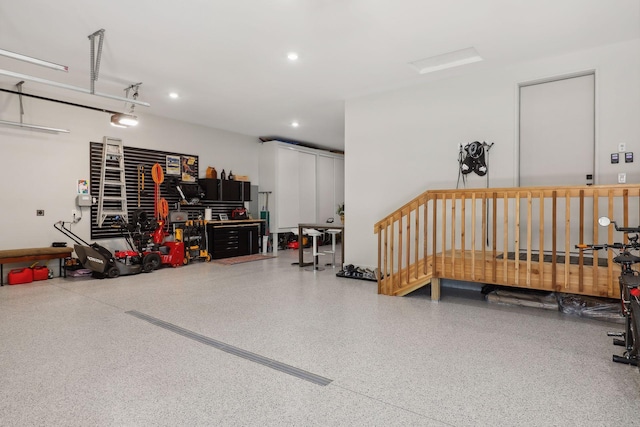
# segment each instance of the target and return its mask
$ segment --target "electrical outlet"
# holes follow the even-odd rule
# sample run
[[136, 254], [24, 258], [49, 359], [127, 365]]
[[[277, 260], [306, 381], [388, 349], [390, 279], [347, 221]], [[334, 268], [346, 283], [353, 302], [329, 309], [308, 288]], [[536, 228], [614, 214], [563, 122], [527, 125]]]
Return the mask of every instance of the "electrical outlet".
[[618, 147], [618, 151], [621, 152], [625, 152], [626, 150], [626, 144], [624, 143], [619, 143]]
[[626, 183], [626, 173], [619, 173], [618, 176], [618, 183], [622, 184]]
[[43, 210], [37, 210], [36, 213], [37, 216], [44, 216], [44, 212], [46, 211]]

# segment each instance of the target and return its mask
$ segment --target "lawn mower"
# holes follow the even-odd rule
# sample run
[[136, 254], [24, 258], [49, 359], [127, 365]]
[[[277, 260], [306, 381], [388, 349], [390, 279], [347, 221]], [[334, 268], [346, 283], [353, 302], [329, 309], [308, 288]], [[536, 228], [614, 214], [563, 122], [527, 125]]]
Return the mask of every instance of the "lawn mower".
[[54, 224], [55, 228], [75, 242], [74, 249], [83, 267], [92, 271], [95, 278], [113, 278], [123, 275], [131, 275], [143, 272], [151, 272], [161, 264], [160, 256], [156, 253], [144, 254], [138, 251], [131, 245], [131, 241], [127, 239], [130, 250], [110, 252], [108, 249], [94, 242], [90, 244], [65, 227], [65, 222], [61, 221]]

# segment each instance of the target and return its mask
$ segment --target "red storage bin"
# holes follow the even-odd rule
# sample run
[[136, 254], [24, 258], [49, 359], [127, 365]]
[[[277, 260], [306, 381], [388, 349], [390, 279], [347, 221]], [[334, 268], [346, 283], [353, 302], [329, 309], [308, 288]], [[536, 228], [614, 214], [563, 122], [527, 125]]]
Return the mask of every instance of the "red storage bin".
[[33, 280], [33, 270], [30, 268], [24, 268], [20, 269], [15, 269], [11, 270], [8, 274], [8, 279], [9, 285], [15, 285], [27, 283], [31, 283]]
[[45, 266], [36, 266], [32, 268], [33, 272], [33, 280], [36, 281], [43, 280], [47, 280], [49, 275], [49, 269]]

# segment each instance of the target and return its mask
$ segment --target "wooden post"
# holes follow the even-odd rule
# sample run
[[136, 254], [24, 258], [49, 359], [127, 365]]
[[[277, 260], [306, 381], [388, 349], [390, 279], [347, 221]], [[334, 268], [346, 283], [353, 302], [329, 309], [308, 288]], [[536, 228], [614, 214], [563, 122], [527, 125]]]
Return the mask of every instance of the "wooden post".
[[439, 301], [441, 297], [440, 280], [440, 279], [435, 277], [431, 279], [431, 300], [434, 301]]

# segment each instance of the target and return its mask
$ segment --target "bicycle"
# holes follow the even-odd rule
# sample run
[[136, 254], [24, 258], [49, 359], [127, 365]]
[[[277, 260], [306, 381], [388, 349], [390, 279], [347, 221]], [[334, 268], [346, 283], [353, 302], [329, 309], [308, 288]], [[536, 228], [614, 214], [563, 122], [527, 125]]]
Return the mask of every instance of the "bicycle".
[[614, 354], [612, 360], [617, 363], [621, 363], [640, 367], [638, 362], [640, 346], [640, 272], [632, 268], [634, 264], [640, 263], [640, 257], [632, 254], [631, 251], [640, 250], [640, 227], [619, 227], [615, 221], [611, 221], [608, 217], [601, 217], [598, 221], [600, 225], [606, 227], [613, 224], [616, 231], [620, 231], [627, 236], [628, 243], [598, 244], [580, 244], [575, 247], [581, 250], [616, 250], [620, 252], [613, 258], [613, 262], [621, 266], [621, 272], [618, 279], [619, 284], [622, 313], [625, 319], [625, 332], [610, 332], [606, 335], [622, 339], [614, 339], [612, 344], [626, 347], [622, 356]]

